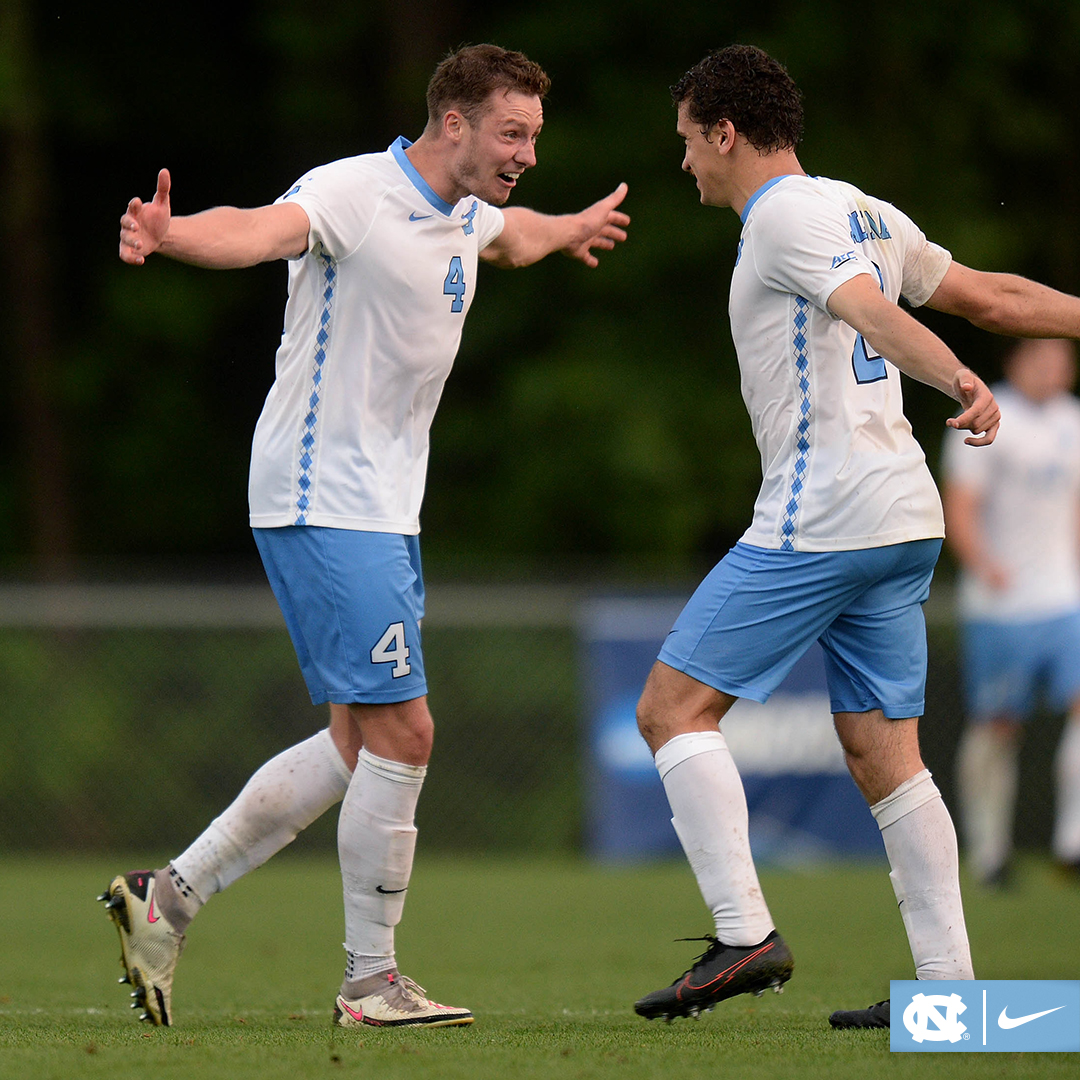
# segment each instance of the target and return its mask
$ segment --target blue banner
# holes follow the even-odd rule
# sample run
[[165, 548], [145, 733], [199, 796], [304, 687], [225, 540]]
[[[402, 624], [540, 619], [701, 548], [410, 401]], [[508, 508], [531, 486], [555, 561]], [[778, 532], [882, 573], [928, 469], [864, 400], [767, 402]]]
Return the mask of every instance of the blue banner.
[[[767, 704], [738, 700], [722, 723], [723, 733], [742, 777], [748, 803], [750, 840], [755, 859], [784, 864], [850, 857], [883, 858], [883, 847], [875, 821], [848, 773], [832, 720], [821, 649], [815, 645], [798, 663]], [[584, 687], [589, 711], [587, 739], [589, 772], [586, 781], [587, 844], [591, 853], [605, 859], [632, 860], [681, 853], [665, 794], [648, 749], [636, 727], [635, 706], [656, 655], [685, 601], [668, 597], [629, 597], [595, 600], [583, 609], [579, 628], [583, 646]]]
[[974, 980], [970, 981], [891, 981], [890, 1050], [901, 1052], [1080, 1052], [1080, 981], [998, 981]]

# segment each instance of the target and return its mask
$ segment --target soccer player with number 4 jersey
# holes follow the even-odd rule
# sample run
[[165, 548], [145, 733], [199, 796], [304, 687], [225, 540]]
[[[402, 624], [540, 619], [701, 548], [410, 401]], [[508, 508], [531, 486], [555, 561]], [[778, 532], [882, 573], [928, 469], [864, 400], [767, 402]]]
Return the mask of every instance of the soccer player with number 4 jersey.
[[255, 431], [249, 485], [251, 525], [314, 703], [330, 703], [330, 727], [262, 765], [235, 800], [188, 849], [162, 869], [117, 875], [101, 898], [119, 931], [125, 975], [143, 1019], [162, 1026], [172, 1024], [171, 986], [186, 929], [205, 901], [274, 854], [340, 800], [338, 836], [344, 896], [346, 972], [333, 1014], [338, 1026], [446, 1026], [472, 1023], [470, 1010], [439, 1004], [396, 968], [394, 934], [408, 889], [416, 835], [413, 816], [433, 743], [420, 633], [425, 597], [417, 536], [428, 454], [428, 433], [475, 291], [478, 258], [506, 268], [529, 265], [558, 250], [596, 267], [595, 250], [609, 250], [626, 237], [625, 185], [578, 214], [548, 217], [522, 208], [502, 209], [524, 171], [534, 165], [549, 77], [520, 53], [480, 44], [462, 48], [439, 64], [427, 88], [428, 123], [415, 144], [400, 138], [385, 151], [329, 163], [306, 174], [273, 204], [253, 209], [220, 207], [186, 217], [170, 215], [170, 174], [162, 169], [153, 201], [132, 200], [121, 220], [120, 258], [136, 266], [155, 252], [207, 268], [237, 268], [277, 259], [289, 260], [289, 292], [275, 378]]
[[[895, 207], [840, 181], [806, 175], [796, 154], [803, 123], [801, 95], [783, 66], [758, 48], [733, 45], [708, 55], [673, 87], [686, 171], [695, 178], [703, 205], [733, 208], [744, 223], [729, 292], [729, 314], [746, 403], [761, 456], [763, 479], [750, 528], [695, 592], [669, 634], [642, 693], [637, 716], [670, 800], [675, 828], [715, 923], [706, 951], [671, 985], [642, 997], [634, 1008], [647, 1019], [693, 1016], [736, 994], [780, 990], [793, 972], [792, 953], [773, 923], [751, 859], [743, 786], [720, 729], [723, 717], [738, 697], [764, 702], [814, 641], [822, 645], [835, 724], [851, 772], [881, 829], [900, 912], [920, 980], [973, 978], [959, 886], [956, 836], [950, 816], [920, 756], [917, 729], [924, 699], [926, 648], [922, 610], [944, 533], [941, 500], [902, 409], [900, 372], [936, 387], [961, 405], [948, 426], [968, 432], [964, 453], [979, 454], [999, 430], [999, 409], [988, 387], [897, 301], [957, 314], [988, 330], [1026, 336], [1080, 337], [1080, 300], [1014, 276], [983, 273], [959, 265]], [[835, 1027], [887, 1027], [890, 1007], [887, 1002], [829, 1017]]]

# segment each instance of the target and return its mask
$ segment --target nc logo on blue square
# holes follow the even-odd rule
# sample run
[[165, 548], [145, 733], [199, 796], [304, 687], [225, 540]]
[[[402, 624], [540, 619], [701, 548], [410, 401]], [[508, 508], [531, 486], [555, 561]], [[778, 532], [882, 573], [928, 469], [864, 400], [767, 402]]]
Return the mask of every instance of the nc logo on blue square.
[[890, 1050], [902, 1052], [1080, 1052], [1080, 981], [895, 981], [891, 982]]

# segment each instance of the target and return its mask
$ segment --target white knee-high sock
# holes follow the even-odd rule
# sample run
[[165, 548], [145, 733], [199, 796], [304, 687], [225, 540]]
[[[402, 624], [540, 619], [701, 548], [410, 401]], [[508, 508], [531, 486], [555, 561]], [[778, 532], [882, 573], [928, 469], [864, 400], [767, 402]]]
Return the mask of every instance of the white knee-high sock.
[[343, 802], [339, 820], [338, 843], [344, 893], [346, 949], [351, 959], [347, 980], [364, 973], [355, 969], [355, 957], [394, 957], [394, 928], [401, 918], [411, 872], [416, 839], [415, 810], [427, 766], [413, 766], [381, 758], [361, 750], [355, 775]]
[[748, 837], [748, 814], [743, 785], [722, 733], [709, 732], [678, 735], [660, 748], [654, 757], [673, 813], [673, 825], [697, 879], [703, 898], [713, 915], [718, 939], [729, 945], [758, 945], [774, 928], [754, 867]]
[[1053, 847], [1054, 854], [1060, 861], [1073, 863], [1080, 862], [1080, 712], [1074, 712], [1068, 719], [1056, 752], [1055, 768], [1057, 783], [1057, 800]]
[[915, 964], [917, 979], [966, 980], [974, 978], [959, 886], [957, 841], [953, 823], [928, 770], [923, 770], [897, 787], [890, 795], [870, 808], [881, 830], [891, 869], [891, 878]]
[[977, 724], [966, 727], [958, 748], [957, 771], [961, 816], [967, 853], [973, 870], [981, 878], [988, 878], [1005, 866], [1011, 854], [1013, 825], [1018, 783], [1018, 748], [1015, 741], [1002, 738], [991, 724]]
[[170, 865], [181, 880], [176, 886], [189, 920], [199, 905], [271, 857], [344, 796], [352, 776], [339, 753], [327, 729], [279, 754], [257, 770], [231, 805]]

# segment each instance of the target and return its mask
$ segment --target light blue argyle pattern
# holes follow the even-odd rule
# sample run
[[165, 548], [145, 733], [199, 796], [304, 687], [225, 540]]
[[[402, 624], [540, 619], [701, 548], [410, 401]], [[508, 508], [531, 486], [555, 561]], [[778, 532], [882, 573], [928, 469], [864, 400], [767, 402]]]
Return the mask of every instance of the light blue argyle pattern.
[[796, 453], [791, 479], [789, 498], [784, 508], [784, 517], [781, 528], [781, 550], [795, 551], [793, 540], [797, 530], [797, 522], [808, 464], [808, 454], [810, 447], [808, 436], [811, 414], [811, 384], [808, 376], [809, 364], [805, 331], [808, 320], [809, 301], [798, 295], [795, 299], [792, 345], [800, 395], [799, 404], [799, 420], [796, 430]]
[[307, 512], [310, 505], [311, 475], [315, 460], [319, 414], [324, 368], [331, 328], [331, 314], [334, 297], [334, 288], [337, 274], [335, 261], [321, 249], [317, 253], [317, 258], [322, 262], [324, 282], [323, 303], [316, 340], [311, 388], [308, 404], [308, 412], [303, 421], [303, 433], [300, 443], [300, 455], [298, 463], [296, 514], [294, 524], [300, 526], [307, 525]]

